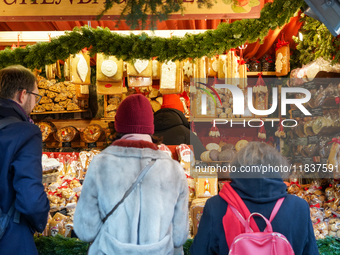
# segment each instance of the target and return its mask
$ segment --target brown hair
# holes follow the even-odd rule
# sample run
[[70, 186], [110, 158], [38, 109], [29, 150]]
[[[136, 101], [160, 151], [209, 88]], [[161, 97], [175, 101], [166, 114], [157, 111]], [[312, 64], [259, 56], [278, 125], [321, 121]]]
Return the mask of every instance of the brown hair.
[[0, 70], [0, 97], [7, 99], [13, 99], [17, 91], [21, 89], [25, 89], [31, 93], [34, 88], [34, 86], [37, 81], [36, 77], [33, 74], [30, 70], [20, 65], [15, 65], [4, 68]]

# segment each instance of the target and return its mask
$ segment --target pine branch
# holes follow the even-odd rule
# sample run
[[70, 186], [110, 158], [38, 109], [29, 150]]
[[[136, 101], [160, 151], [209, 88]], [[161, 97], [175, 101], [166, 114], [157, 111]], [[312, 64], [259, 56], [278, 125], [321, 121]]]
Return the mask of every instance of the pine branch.
[[[59, 59], [63, 60], [87, 47], [90, 51], [91, 57], [98, 53], [103, 53], [107, 55], [113, 55], [125, 61], [130, 61], [137, 58], [144, 59], [149, 59], [157, 56], [159, 61], [172, 60], [182, 60], [186, 58], [199, 58], [205, 56], [212, 56], [218, 54], [223, 54], [227, 50], [237, 47], [247, 42], [252, 43], [258, 41], [263, 42], [264, 37], [268, 34], [269, 30], [284, 26], [299, 8], [304, 4], [304, 0], [276, 0], [272, 3], [267, 3], [261, 11], [261, 17], [258, 19], [246, 19], [236, 21], [230, 24], [222, 23], [214, 30], [209, 30], [200, 34], [187, 34], [182, 38], [174, 36], [171, 38], [162, 38], [145, 34], [137, 35], [132, 34], [128, 35], [122, 35], [112, 32], [107, 28], [91, 28], [86, 26], [79, 28], [74, 28], [72, 32], [68, 32], [64, 35], [51, 39], [51, 42], [44, 42], [22, 48], [17, 48], [13, 50], [7, 49], [0, 51], [0, 68], [16, 64], [21, 64], [31, 69], [44, 67], [45, 65], [54, 63]], [[144, 10], [154, 12], [154, 19], [152, 24], [156, 23], [157, 18], [167, 17], [155, 7], [160, 0], [151, 0], [155, 2], [151, 5], [144, 5]], [[146, 17], [148, 16], [140, 10], [138, 3], [150, 3], [150, 0], [132, 0], [128, 3], [135, 3], [137, 9], [131, 9], [131, 5], [127, 5], [126, 13], [132, 13]], [[297, 47], [299, 51], [305, 53], [298, 55], [299, 59], [302, 55], [306, 60], [310, 52], [309, 45], [304, 42]], [[168, 0], [168, 5], [164, 3], [164, 11], [170, 13], [175, 4], [172, 0]], [[337, 55], [337, 51], [334, 48], [326, 51], [321, 51], [320, 54]], [[327, 29], [319, 28], [323, 35], [321, 38], [331, 38]], [[137, 25], [132, 17], [129, 24]], [[316, 42], [321, 45], [319, 38], [315, 38]], [[147, 20], [141, 19], [141, 25]], [[328, 47], [329, 43], [322, 47]], [[340, 44], [338, 40], [334, 42]], [[310, 37], [314, 36], [313, 32]]]

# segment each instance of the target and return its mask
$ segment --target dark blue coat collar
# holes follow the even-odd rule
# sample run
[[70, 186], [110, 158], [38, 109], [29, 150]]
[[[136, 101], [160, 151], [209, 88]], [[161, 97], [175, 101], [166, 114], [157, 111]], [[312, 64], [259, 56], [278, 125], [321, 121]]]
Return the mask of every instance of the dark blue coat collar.
[[1, 98], [0, 99], [0, 117], [4, 118], [9, 116], [13, 116], [18, 118], [24, 121], [29, 121], [29, 119], [25, 112], [24, 111], [21, 106], [12, 100]]

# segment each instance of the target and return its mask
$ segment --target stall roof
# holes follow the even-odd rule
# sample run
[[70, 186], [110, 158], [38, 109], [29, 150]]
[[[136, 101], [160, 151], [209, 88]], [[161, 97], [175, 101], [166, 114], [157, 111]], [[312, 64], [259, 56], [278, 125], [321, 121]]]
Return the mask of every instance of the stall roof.
[[[92, 27], [107, 27], [111, 30], [129, 30], [129, 28], [123, 20], [117, 27], [116, 21], [110, 21], [105, 21], [61, 21], [39, 22], [0, 22], [0, 32], [3, 31], [69, 31], [76, 27], [81, 27], [85, 25], [89, 25]], [[291, 18], [290, 22], [281, 28], [278, 28], [274, 30], [270, 30], [268, 34], [265, 38], [263, 44], [258, 43], [260, 42], [250, 44], [244, 53], [245, 58], [249, 58], [253, 57], [260, 58], [267, 53], [273, 54], [275, 50], [273, 44], [283, 32], [286, 40], [290, 42], [290, 47], [295, 49], [295, 45], [292, 39], [292, 36], [296, 36], [302, 24], [299, 20], [299, 14], [295, 17]], [[157, 30], [189, 30], [216, 29], [221, 22], [232, 22], [235, 20], [215, 19], [214, 20], [208, 19], [201, 20], [169, 20], [158, 23]], [[4, 45], [3, 42], [0, 46], [0, 50], [9, 45]], [[274, 1], [272, 0], [264, 0], [265, 3]]]

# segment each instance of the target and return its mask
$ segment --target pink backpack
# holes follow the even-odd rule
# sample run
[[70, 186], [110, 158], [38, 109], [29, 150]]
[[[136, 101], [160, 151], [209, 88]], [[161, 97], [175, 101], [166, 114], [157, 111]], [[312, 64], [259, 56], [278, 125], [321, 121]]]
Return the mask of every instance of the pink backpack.
[[[269, 222], [262, 214], [258, 213], [252, 213], [246, 221], [238, 211], [233, 206], [229, 205], [236, 217], [238, 218], [245, 228], [246, 232], [239, 235], [235, 237], [231, 246], [229, 250], [229, 255], [276, 255], [280, 254], [289, 255], [295, 255], [292, 247], [286, 237], [282, 234], [275, 232], [273, 232], [271, 224], [272, 221], [276, 215], [284, 199], [285, 198], [280, 198], [277, 202], [271, 214]], [[261, 216], [265, 220], [267, 225], [266, 229], [262, 232], [253, 232], [249, 225], [250, 219], [255, 215]]]

